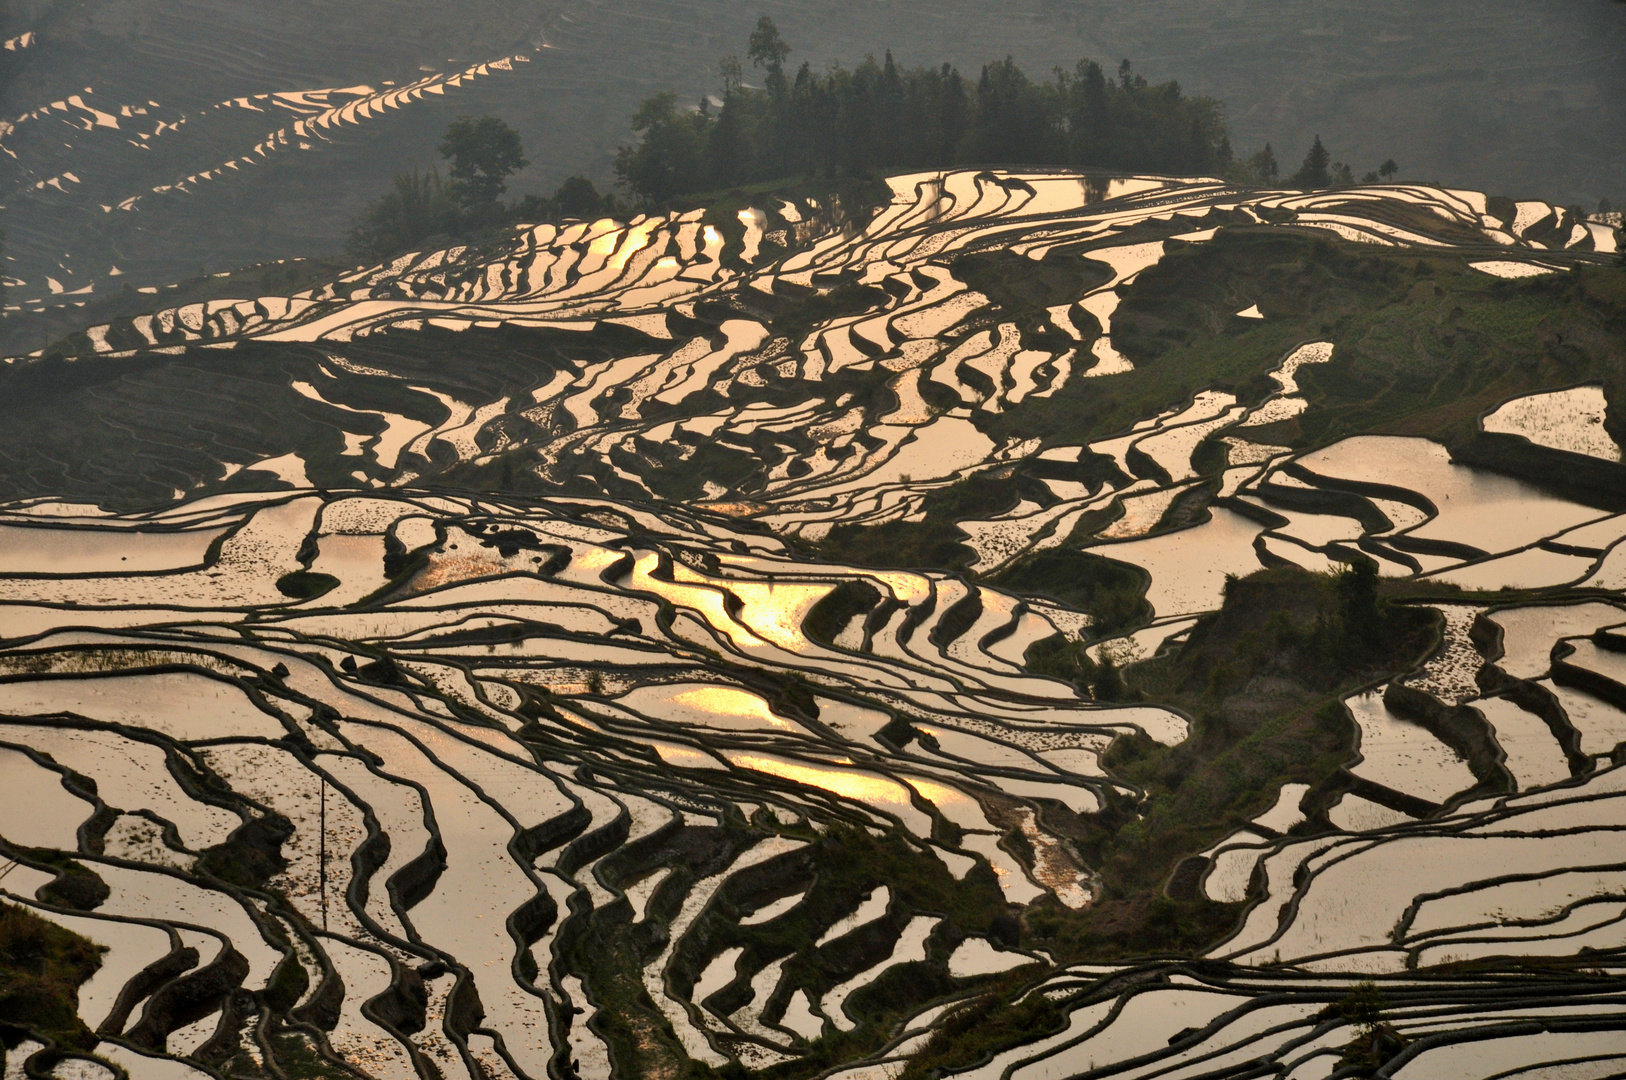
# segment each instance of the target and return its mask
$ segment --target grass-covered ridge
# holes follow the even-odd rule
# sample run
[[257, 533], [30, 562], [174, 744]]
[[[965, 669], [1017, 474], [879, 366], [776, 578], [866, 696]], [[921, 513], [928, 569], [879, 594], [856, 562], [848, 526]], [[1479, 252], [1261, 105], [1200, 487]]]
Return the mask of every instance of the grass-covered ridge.
[[[1609, 479], [1585, 471], [1564, 476], [1477, 430], [1478, 417], [1506, 399], [1547, 386], [1599, 381], [1612, 402], [1626, 397], [1626, 270], [1598, 265], [1522, 281], [1503, 280], [1469, 268], [1465, 256], [1355, 246], [1291, 230], [1230, 227], [1202, 245], [1168, 241], [1166, 255], [1125, 287], [1112, 324], [1114, 346], [1136, 363], [1133, 370], [1101, 380], [1073, 380], [1055, 395], [977, 421], [993, 438], [1039, 438], [1048, 446], [1106, 437], [1185, 402], [1199, 390], [1229, 391], [1246, 404], [1258, 404], [1277, 389], [1268, 374], [1296, 344], [1319, 339], [1336, 342], [1335, 362], [1299, 371], [1309, 409], [1293, 419], [1247, 431], [1249, 439], [1306, 450], [1359, 434], [1419, 435], [1442, 442], [1466, 459], [1587, 499], [1608, 499]], [[833, 530], [822, 549], [832, 558], [875, 565], [965, 566], [971, 559], [954, 526], [965, 517], [990, 517], [1033, 495], [1033, 478], [1057, 466], [1030, 460], [1002, 483], [980, 474], [928, 497], [922, 520]], [[1011, 318], [1023, 329], [1023, 345], [1055, 348], [1057, 335], [1044, 310], [1059, 301], [1056, 282], [1072, 280], [1080, 291], [1090, 286], [1083, 268], [1100, 265], [1059, 255], [1040, 261], [980, 255], [961, 259], [956, 268], [974, 282], [985, 273], [994, 304], [979, 314], [981, 326]], [[1626, 411], [1613, 409], [1604, 424], [1618, 440], [1626, 440]], [[1205, 475], [1216, 477], [1226, 457], [1198, 452]], [[1103, 513], [1082, 522], [1075, 543], [1112, 520]], [[1238, 319], [1235, 313], [1255, 303], [1265, 319]]]
[[[1273, 388], [1264, 376], [1295, 343], [1322, 338], [1337, 342], [1338, 363], [1308, 369], [1300, 376], [1312, 408], [1291, 426], [1257, 431], [1257, 438], [1303, 448], [1364, 432], [1423, 434], [1452, 443], [1468, 437], [1479, 414], [1504, 398], [1556, 383], [1600, 379], [1619, 396], [1626, 321], [1626, 274], [1603, 266], [1521, 281], [1507, 281], [1469, 269], [1463, 256], [1377, 249], [1276, 230], [1230, 229], [1203, 245], [1171, 245], [1167, 255], [1128, 286], [1113, 322], [1115, 345], [1139, 365], [1107, 386], [1075, 382], [1054, 398], [995, 421], [999, 430], [1058, 439], [1111, 433], [1205, 388], [1227, 389], [1255, 401]], [[1267, 318], [1256, 323], [1234, 317], [1252, 302]]]
[[93, 1048], [98, 1040], [78, 1016], [77, 989], [97, 971], [105, 949], [13, 903], [0, 903], [0, 1023], [50, 1039], [59, 1049], [84, 1051]]
[[[1114, 775], [1138, 786], [1140, 799], [1114, 799], [1100, 815], [1074, 820], [1073, 842], [1099, 876], [1098, 900], [1082, 913], [1042, 900], [1022, 915], [1026, 939], [1065, 962], [1098, 962], [1131, 957], [1198, 957], [1234, 930], [1241, 906], [1210, 901], [1180, 864], [1268, 809], [1283, 783], [1309, 784], [1309, 799], [1324, 804], [1348, 786], [1342, 768], [1353, 756], [1353, 730], [1338, 700], [1354, 688], [1407, 670], [1429, 653], [1437, 641], [1432, 613], [1392, 603], [1371, 577], [1354, 571], [1335, 578], [1292, 570], [1263, 571], [1230, 584], [1222, 610], [1202, 620], [1182, 646], [1128, 667], [1119, 696], [1176, 706], [1193, 719], [1192, 735], [1177, 747], [1163, 747], [1143, 738], [1120, 740], [1104, 760]], [[909, 1076], [926, 1077], [941, 1069], [959, 1069], [1058, 1025], [1061, 1014], [1032, 994], [1022, 1005], [989, 998], [941, 1027], [929, 1046], [910, 1065]]]

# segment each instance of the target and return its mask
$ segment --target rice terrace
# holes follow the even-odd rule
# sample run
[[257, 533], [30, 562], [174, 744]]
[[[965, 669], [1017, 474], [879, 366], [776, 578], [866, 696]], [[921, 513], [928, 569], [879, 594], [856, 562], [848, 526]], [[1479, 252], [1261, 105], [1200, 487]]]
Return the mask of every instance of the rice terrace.
[[[126, 39], [156, 80], [146, 3], [0, 8], [0, 224], [6, 230], [0, 421], [0, 1054], [5, 1080], [1065, 1080], [1076, 1078], [1606, 1080], [1626, 1068], [1626, 650], [1626, 258], [1621, 217], [1578, 165], [1548, 192], [1505, 194], [1446, 170], [1341, 163], [1333, 125], [1282, 159], [1217, 100], [1125, 61], [1029, 76], [1014, 62], [802, 65], [776, 23], [838, 18], [786, 0], [697, 57], [695, 85], [645, 98], [596, 173], [547, 174], [550, 145], [498, 115], [602, 19], [675, 6], [571, 2], [530, 24], [523, 4], [472, 5], [467, 29], [425, 23], [427, 44], [382, 35], [365, 62], [398, 74], [313, 90], [282, 63], [345, 71], [315, 43], [176, 61], [176, 104], [137, 104], [133, 61], [96, 94], [74, 64]], [[314, 202], [340, 166], [418, 137], [421, 159], [384, 180], [354, 165], [365, 200], [323, 251], [266, 217], [256, 259], [194, 276], [176, 267], [243, 255], [247, 175], [273, 172]], [[512, 24], [507, 48], [442, 63], [453, 36]], [[1625, 43], [1626, 9], [1608, 0], [1590, 16]], [[1598, 126], [1626, 123], [1617, 93]]]

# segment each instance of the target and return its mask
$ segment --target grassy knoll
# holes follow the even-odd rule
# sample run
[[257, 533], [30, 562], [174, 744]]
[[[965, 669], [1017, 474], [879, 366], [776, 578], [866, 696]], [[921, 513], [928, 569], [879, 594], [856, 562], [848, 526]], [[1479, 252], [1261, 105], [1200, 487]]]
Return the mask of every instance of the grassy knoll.
[[1088, 862], [1103, 874], [1104, 901], [1078, 920], [1057, 919], [1053, 925], [1058, 946], [1071, 953], [1134, 952], [1193, 946], [1220, 924], [1188, 928], [1153, 901], [1177, 863], [1268, 808], [1283, 782], [1325, 783], [1350, 754], [1352, 729], [1336, 702], [1353, 688], [1409, 668], [1435, 645], [1437, 632], [1432, 612], [1385, 603], [1375, 577], [1355, 571], [1332, 577], [1290, 568], [1261, 571], [1231, 584], [1222, 610], [1200, 622], [1181, 649], [1133, 666], [1124, 673], [1125, 695], [1179, 707], [1193, 719], [1190, 737], [1176, 747], [1164, 747], [1142, 738], [1119, 740], [1106, 761], [1114, 774], [1143, 786], [1147, 797], [1143, 806], [1110, 805], [1080, 841]]
[[[1142, 737], [1117, 741], [1104, 762], [1113, 774], [1141, 786], [1145, 799], [1109, 798], [1102, 813], [1079, 821], [1072, 838], [1087, 864], [1099, 872], [1101, 889], [1096, 903], [1080, 912], [1043, 898], [1024, 913], [1024, 941], [1067, 962], [1159, 955], [1199, 955], [1233, 928], [1239, 906], [1208, 901], [1196, 887], [1196, 877], [1175, 872], [1182, 862], [1269, 808], [1284, 782], [1327, 786], [1352, 754], [1352, 726], [1337, 705], [1339, 697], [1360, 685], [1410, 667], [1437, 643], [1437, 629], [1431, 612], [1388, 603], [1375, 576], [1352, 573], [1335, 577], [1279, 568], [1231, 582], [1222, 610], [1200, 622], [1180, 650], [1133, 666], [1124, 673], [1123, 695], [1179, 707], [1193, 719], [1190, 738], [1171, 748]], [[989, 998], [944, 1025], [905, 1076], [926, 1077], [938, 1069], [965, 1068], [986, 1054], [1060, 1023], [1060, 1016], [1032, 997], [1020, 1005]]]
[[[1339, 348], [1332, 363], [1300, 369], [1299, 380], [1312, 407], [1299, 418], [1256, 432], [1262, 440], [1308, 447], [1367, 432], [1421, 435], [1451, 444], [1472, 436], [1479, 413], [1512, 395], [1596, 378], [1613, 401], [1626, 392], [1626, 274], [1617, 268], [1589, 267], [1532, 279], [1504, 280], [1470, 269], [1464, 256], [1387, 250], [1287, 232], [1241, 229], [1223, 232], [1207, 245], [1177, 245], [1126, 289], [1112, 325], [1114, 345], [1137, 364], [1135, 370], [1099, 383], [1075, 379], [1061, 393], [999, 417], [992, 426], [1000, 433], [1038, 435], [1057, 442], [1107, 435], [1207, 387], [1227, 390], [1255, 402], [1276, 388], [1266, 374], [1292, 345], [1311, 339], [1331, 340]], [[1256, 302], [1265, 320], [1238, 320], [1234, 312]], [[1611, 418], [1611, 430], [1626, 435], [1626, 416]]]
[[[1244, 403], [1257, 404], [1278, 388], [1268, 374], [1294, 346], [1310, 340], [1331, 340], [1338, 346], [1332, 363], [1301, 368], [1298, 378], [1311, 407], [1299, 417], [1248, 432], [1259, 441], [1308, 449], [1363, 432], [1423, 436], [1443, 442], [1466, 459], [1553, 487], [1553, 471], [1477, 434], [1477, 417], [1506, 398], [1546, 388], [1598, 380], [1611, 401], [1626, 400], [1626, 269], [1590, 266], [1534, 279], [1504, 280], [1468, 268], [1466, 257], [1382, 249], [1288, 231], [1239, 227], [1201, 245], [1169, 241], [1167, 256], [1128, 285], [1113, 320], [1113, 345], [1134, 362], [1135, 370], [1102, 379], [1072, 379], [1055, 397], [1029, 400], [996, 416], [977, 415], [977, 423], [995, 440], [1039, 437], [1050, 445], [1075, 445], [1126, 431], [1138, 421], [1184, 404], [1196, 392], [1212, 388], [1236, 394]], [[923, 521], [833, 530], [823, 547], [829, 557], [866, 565], [899, 565], [905, 553], [924, 566], [963, 567], [971, 560], [956, 531], [956, 521], [1003, 512], [1019, 497], [1016, 487], [974, 477], [930, 496]], [[1005, 254], [962, 257], [955, 271], [978, 284], [995, 302], [976, 317], [977, 324], [1015, 320], [1033, 347], [1060, 349], [1044, 309], [1065, 299], [1057, 289], [1070, 278], [1078, 295], [1099, 284], [1088, 260], [1054, 254], [1039, 264]], [[1581, 491], [1572, 485], [1559, 493], [1591, 499], [1621, 482], [1617, 472], [1605, 469]], [[1626, 440], [1626, 410], [1614, 409], [1605, 423], [1617, 440]], [[1256, 303], [1267, 318], [1243, 321], [1234, 313]], [[1030, 461], [1015, 470], [1019, 479], [1038, 467]], [[1212, 473], [1220, 460], [1211, 454], [1203, 462]]]
[[103, 948], [16, 905], [0, 904], [0, 1024], [16, 1026], [51, 1040], [64, 1049], [89, 1050], [98, 1042], [77, 1014], [77, 989], [99, 969]]
[[927, 520], [920, 522], [895, 521], [877, 525], [838, 525], [818, 548], [820, 555], [831, 560], [869, 566], [960, 569], [974, 561], [975, 554], [962, 544], [957, 521], [990, 516], [1012, 509], [1022, 497], [1043, 503], [1054, 502], [1054, 495], [1028, 475], [993, 469], [926, 495], [924, 506]]
[[[1149, 617], [1150, 610], [1144, 599], [1148, 577], [1140, 568], [1085, 551], [1061, 548], [1038, 552], [1017, 561], [991, 579], [994, 585], [1020, 593], [1044, 595], [1093, 614], [1092, 634], [1106, 636]], [[1058, 655], [1060, 666], [1042, 672], [1073, 680], [1083, 672], [1073, 672]], [[1041, 655], [1055, 655], [1055, 648], [1040, 649]]]
[[[1121, 740], [1107, 757], [1113, 773], [1143, 786], [1148, 796], [1137, 817], [1121, 805], [1103, 814], [1083, 843], [1089, 863], [1101, 869], [1106, 885], [1105, 901], [1077, 927], [1056, 926], [1061, 945], [1071, 949], [1124, 948], [1131, 952], [1157, 946], [1164, 934], [1146, 892], [1160, 889], [1177, 862], [1267, 809], [1283, 782], [1323, 784], [1350, 755], [1352, 728], [1336, 702], [1353, 688], [1407, 669], [1435, 646], [1437, 630], [1431, 611], [1383, 603], [1374, 577], [1351, 571], [1334, 578], [1292, 568], [1261, 571], [1231, 584], [1223, 609], [1199, 623], [1180, 650], [1133, 666], [1124, 673], [1127, 695], [1178, 707], [1193, 718], [1191, 737], [1171, 749], [1143, 739]], [[1182, 926], [1177, 940], [1192, 941]]]

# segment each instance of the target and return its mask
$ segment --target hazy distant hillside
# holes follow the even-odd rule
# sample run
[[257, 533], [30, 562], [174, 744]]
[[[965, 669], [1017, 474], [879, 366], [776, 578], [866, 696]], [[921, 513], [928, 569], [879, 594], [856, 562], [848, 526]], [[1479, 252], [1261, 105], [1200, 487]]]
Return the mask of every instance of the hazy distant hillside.
[[[86, 0], [76, 3], [13, 2], [0, 17], [0, 40], [29, 42], [0, 52], [0, 174], [7, 247], [10, 302], [77, 293], [85, 297], [265, 259], [336, 252], [347, 224], [401, 167], [430, 161], [440, 130], [457, 113], [497, 112], [522, 132], [532, 165], [513, 190], [546, 190], [576, 171], [608, 181], [610, 155], [628, 137], [627, 116], [641, 97], [668, 86], [691, 98], [714, 89], [716, 61], [741, 47], [759, 12], [772, 14], [801, 59], [819, 66], [891, 47], [906, 64], [951, 61], [973, 77], [983, 62], [1009, 54], [1034, 74], [1087, 55], [1112, 63], [1127, 55], [1147, 74], [1226, 100], [1239, 152], [1271, 139], [1283, 161], [1296, 160], [1317, 131], [1360, 172], [1394, 156], [1406, 176], [1567, 203], [1621, 198], [1626, 158], [1626, 19], [1611, 0], [1426, 4], [1402, 1], [1200, 0], [1177, 4], [1028, 0], [1024, 4], [908, 3], [897, 0], [571, 0], [475, 0], [465, 3], [224, 3], [207, 0]], [[522, 60], [444, 85], [456, 72], [517, 55]], [[325, 98], [257, 99], [253, 95], [349, 88]], [[435, 87], [408, 91], [414, 81], [438, 78]], [[305, 117], [314, 139], [291, 128]]]

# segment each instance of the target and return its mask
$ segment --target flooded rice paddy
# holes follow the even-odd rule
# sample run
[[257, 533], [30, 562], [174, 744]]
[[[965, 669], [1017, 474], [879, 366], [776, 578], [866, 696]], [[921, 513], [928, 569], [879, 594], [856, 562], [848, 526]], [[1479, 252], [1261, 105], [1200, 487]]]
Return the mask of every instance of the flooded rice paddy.
[[[278, 1039], [377, 1079], [681, 1076], [687, 1060], [797, 1075], [897, 1076], [985, 993], [1044, 1003], [1043, 1020], [952, 1075], [1332, 1076], [1356, 1031], [1336, 1005], [1361, 979], [1377, 979], [1405, 1049], [1390, 1075], [1443, 1076], [1448, 1054], [1535, 1065], [1620, 1051], [1626, 1004], [1620, 996], [1626, 686], [1618, 515], [1467, 464], [1422, 437], [1356, 435], [1301, 453], [1248, 435], [1306, 412], [1308, 371], [1340, 364], [1337, 340], [1301, 341], [1279, 354], [1264, 398], [1195, 386], [1183, 403], [1103, 439], [1012, 437], [991, 421], [1093, 376], [1104, 389], [1135, 365], [1110, 343], [1122, 285], [1231, 222], [1279, 219], [1363, 244], [1444, 248], [1469, 229], [1518, 267], [1561, 255], [1522, 240], [1537, 216], [1487, 219], [1484, 197], [1422, 186], [1368, 189], [1411, 226], [1336, 198], [1137, 178], [1088, 206], [1074, 179], [971, 172], [893, 178], [893, 201], [864, 226], [831, 229], [789, 253], [771, 237], [818, 209], [787, 203], [740, 211], [733, 241], [693, 213], [522, 229], [500, 250], [417, 253], [291, 298], [260, 298], [119, 321], [84, 337], [78, 364], [117, 364], [156, 349], [296, 347], [321, 357], [289, 390], [322, 417], [306, 449], [254, 457], [231, 449], [157, 508], [116, 510], [56, 493], [0, 505], [0, 894], [110, 948], [79, 1002], [103, 1058], [136, 1079], [209, 1076]], [[1116, 768], [1115, 745], [1159, 754], [1194, 737], [1193, 717], [1153, 701], [1113, 705], [1029, 668], [1035, 643], [1054, 640], [1132, 661], [1178, 645], [1238, 577], [1269, 567], [1336, 570], [1359, 550], [1388, 578], [1464, 589], [1432, 607], [1440, 644], [1417, 668], [1325, 704], [1353, 740], [1336, 791], [1280, 781], [1180, 872], [1232, 927], [1205, 957], [1072, 965], [1021, 943], [1031, 921], [1108, 904], [1084, 841], [1096, 815], [1138, 812], [1147, 791]], [[815, 559], [811, 547], [844, 525], [920, 522], [937, 491], [1039, 462], [1051, 498], [956, 522], [976, 558], [967, 572], [854, 567]], [[350, 346], [496, 328], [592, 335], [620, 333], [615, 355], [549, 360], [530, 388], [445, 384], [352, 360]], [[989, 301], [951, 270], [958, 253], [999, 249], [1037, 258], [1070, 245], [1106, 282], [1051, 310], [1051, 332], [969, 323]], [[1063, 546], [1113, 558], [1144, 575], [1150, 620], [1104, 635], [1081, 609], [999, 587], [994, 572]], [[1518, 397], [1484, 414], [1483, 431], [1614, 465], [1602, 389], [1586, 386]], [[703, 325], [707, 305], [743, 295], [806, 297], [841, 280], [875, 286], [882, 310], [822, 318], [790, 337], [742, 303]], [[436, 480], [492, 465], [518, 445], [558, 495], [456, 494]], [[107, 886], [100, 902], [76, 908], [57, 879], [67, 857]], [[1181, 505], [1218, 474], [1225, 501], [1182, 519]], [[965, 926], [955, 905], [975, 895], [1000, 917]], [[727, 452], [758, 456], [747, 479], [711, 465]], [[60, 1077], [110, 1068], [39, 1052]], [[351, 481], [312, 483], [340, 458]], [[248, 472], [277, 490], [227, 490]]]

